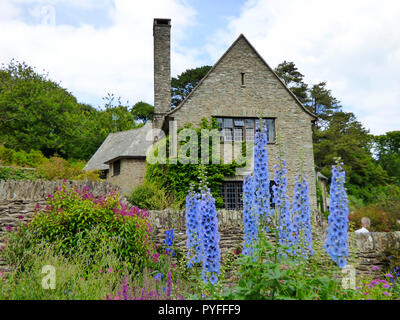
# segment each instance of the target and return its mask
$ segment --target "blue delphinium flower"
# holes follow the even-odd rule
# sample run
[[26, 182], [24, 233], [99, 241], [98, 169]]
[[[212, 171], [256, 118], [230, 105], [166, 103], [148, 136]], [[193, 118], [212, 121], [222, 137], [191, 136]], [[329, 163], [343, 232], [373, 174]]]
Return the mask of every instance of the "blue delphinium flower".
[[259, 216], [257, 210], [255, 210], [254, 202], [255, 196], [255, 186], [254, 177], [251, 175], [244, 177], [243, 184], [243, 213], [244, 235], [244, 241], [242, 253], [248, 256], [255, 256], [255, 245], [258, 240], [258, 236]]
[[171, 253], [174, 257], [175, 253], [171, 247], [173, 246], [174, 236], [174, 229], [171, 229], [166, 231], [166, 238], [164, 240], [164, 245], [165, 243], [168, 247], [166, 248], [166, 252], [169, 253]]
[[220, 238], [218, 230], [218, 225], [217, 212], [215, 204], [215, 200], [211, 194], [209, 189], [204, 183], [201, 187], [200, 196], [198, 202], [198, 215], [200, 219], [200, 234], [203, 263], [202, 273], [201, 271], [202, 278], [205, 283], [209, 282], [214, 285], [217, 283], [220, 270], [220, 255], [219, 242]]
[[[286, 176], [287, 172], [286, 166], [286, 162], [279, 157], [277, 159], [277, 163], [274, 167], [275, 171], [274, 176], [274, 180], [276, 184], [272, 187], [273, 191], [273, 201], [278, 218], [277, 223], [279, 238], [279, 243], [286, 247], [291, 247], [293, 243], [293, 233], [294, 231], [292, 221], [291, 222], [290, 203], [289, 198], [287, 194], [287, 186], [288, 180]], [[292, 249], [288, 249], [290, 253]]]
[[[271, 213], [270, 206], [269, 172], [268, 171], [268, 153], [267, 148], [268, 138], [267, 131], [266, 127], [262, 125], [262, 121], [260, 118], [260, 124], [261, 130], [255, 133], [254, 160], [254, 170], [255, 192], [255, 209], [260, 218], [264, 219], [268, 225], [270, 218]], [[268, 227], [266, 227], [266, 231], [269, 232]]]
[[193, 267], [193, 265], [202, 261], [202, 253], [200, 233], [200, 220], [198, 207], [199, 203], [199, 194], [195, 193], [193, 186], [191, 184], [188, 195], [186, 197], [186, 208], [185, 212], [186, 222], [186, 230], [187, 238], [186, 243], [188, 251], [187, 252], [187, 259], [188, 257], [187, 267], [189, 268]]
[[311, 215], [311, 211], [309, 201], [309, 190], [308, 183], [305, 177], [302, 175], [296, 177], [295, 182], [294, 195], [292, 203], [292, 209], [293, 235], [293, 243], [295, 247], [293, 254], [300, 254], [304, 257], [307, 258], [309, 254], [313, 255], [312, 242]]
[[347, 195], [344, 187], [345, 179], [345, 171], [342, 169], [341, 164], [337, 164], [332, 167], [332, 176], [330, 188], [330, 203], [328, 221], [329, 224], [327, 232], [327, 236], [324, 247], [326, 251], [330, 256], [333, 261], [337, 263], [340, 268], [346, 267], [348, 261], [343, 257], [348, 257], [348, 246], [347, 242], [348, 234], [348, 218], [349, 212]]

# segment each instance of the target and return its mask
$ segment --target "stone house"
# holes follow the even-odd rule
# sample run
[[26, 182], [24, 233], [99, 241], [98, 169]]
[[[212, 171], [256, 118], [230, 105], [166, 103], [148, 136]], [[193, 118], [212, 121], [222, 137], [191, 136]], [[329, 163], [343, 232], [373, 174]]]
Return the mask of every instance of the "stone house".
[[[224, 160], [235, 157], [236, 149], [232, 146], [243, 141], [252, 141], [261, 115], [267, 125], [269, 138], [269, 163], [270, 177], [273, 178], [273, 167], [278, 151], [277, 140], [279, 136], [284, 159], [287, 161], [289, 194], [292, 195], [295, 178], [301, 166], [308, 177], [311, 203], [312, 208], [316, 208], [316, 176], [314, 166], [312, 135], [312, 122], [316, 120], [316, 116], [308, 111], [290, 90], [285, 85], [247, 39], [243, 34], [239, 36], [180, 105], [171, 110], [170, 41], [171, 19], [154, 19], [153, 31], [154, 41], [154, 99], [155, 111], [152, 127], [148, 124], [142, 128], [110, 134], [86, 166], [86, 170], [100, 169], [105, 170], [107, 180], [119, 184], [124, 192], [129, 192], [144, 180], [146, 161], [146, 152], [152, 145], [151, 129], [162, 129], [167, 135], [170, 121], [174, 121], [179, 128], [188, 123], [198, 125], [202, 118], [216, 118], [222, 138], [220, 143], [223, 150]], [[245, 170], [233, 177], [227, 177], [221, 189], [224, 199], [226, 209], [241, 209], [242, 179], [249, 171]], [[300, 156], [303, 160], [301, 164]]]

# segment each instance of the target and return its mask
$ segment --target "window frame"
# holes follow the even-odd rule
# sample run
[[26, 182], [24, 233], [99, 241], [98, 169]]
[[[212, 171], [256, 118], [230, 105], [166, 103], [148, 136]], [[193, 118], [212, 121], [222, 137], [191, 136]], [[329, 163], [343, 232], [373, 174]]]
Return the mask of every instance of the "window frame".
[[[256, 121], [260, 118], [254, 117], [236, 117], [218, 116], [214, 116], [217, 120], [218, 125], [218, 129], [221, 134], [221, 142], [227, 143], [240, 142], [254, 142], [254, 139], [257, 128]], [[268, 141], [268, 144], [276, 144], [276, 117], [266, 117], [262, 120], [272, 120], [273, 132], [273, 141]], [[238, 141], [235, 140], [235, 129], [242, 129], [242, 140]], [[247, 129], [253, 129], [253, 140], [247, 140]], [[225, 130], [230, 130], [232, 139], [230, 140], [226, 139]], [[231, 120], [232, 127], [225, 127], [225, 119]], [[235, 121], [242, 121], [244, 125], [237, 126], [235, 125]], [[251, 126], [248, 125], [246, 120], [253, 120]]]
[[[121, 161], [120, 159], [115, 161], [114, 161], [112, 165], [113, 169], [113, 176], [117, 176], [120, 175], [121, 171]], [[118, 163], [118, 165], [116, 168], [116, 164]]]

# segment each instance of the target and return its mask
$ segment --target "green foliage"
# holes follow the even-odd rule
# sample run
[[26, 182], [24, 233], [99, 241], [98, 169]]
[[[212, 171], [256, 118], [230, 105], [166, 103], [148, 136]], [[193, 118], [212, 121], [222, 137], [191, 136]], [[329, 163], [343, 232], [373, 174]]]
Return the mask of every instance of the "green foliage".
[[134, 119], [139, 121], [146, 122], [150, 120], [153, 120], [154, 111], [154, 107], [147, 103], [141, 101], [139, 102], [138, 102], [132, 107], [131, 112], [134, 116]]
[[40, 179], [40, 178], [35, 170], [31, 170], [22, 168], [4, 167], [0, 167], [0, 180], [35, 180]]
[[[115, 253], [121, 260], [125, 261], [130, 270], [138, 270], [149, 262], [148, 250], [152, 250], [152, 244], [148, 237], [150, 226], [145, 213], [137, 209], [128, 210], [118, 202], [118, 194], [114, 193], [104, 197], [96, 198], [85, 190], [81, 192], [77, 190], [67, 189], [63, 186], [60, 190], [56, 191], [53, 196], [49, 196], [48, 205], [42, 211], [37, 211], [33, 219], [29, 224], [21, 226], [8, 237], [7, 245], [4, 250], [10, 253], [5, 256], [10, 258], [8, 262], [12, 265], [18, 264], [18, 259], [22, 259], [25, 251], [44, 241], [48, 244], [54, 245], [54, 249], [64, 254], [69, 254], [83, 250], [89, 254], [94, 255], [98, 252], [100, 243], [116, 236], [119, 240], [119, 245], [115, 249]], [[97, 234], [98, 238], [89, 237], [91, 230], [96, 228], [100, 231]]]
[[[16, 237], [17, 233], [10, 235], [9, 240], [14, 251], [7, 248], [4, 253], [6, 258], [15, 262], [13, 271], [5, 280], [0, 279], [0, 300], [97, 300], [104, 299], [109, 290], [120, 286], [121, 280], [120, 271], [124, 271], [124, 266], [115, 252], [119, 245], [120, 240], [116, 237], [108, 238], [100, 237], [100, 229], [96, 228], [88, 232], [88, 240], [98, 243], [96, 253], [86, 251], [85, 246], [67, 254], [63, 254], [55, 249], [54, 245], [50, 245], [46, 242], [40, 242], [33, 246], [27, 246], [28, 242], [34, 240], [34, 235], [29, 233], [30, 229], [25, 232], [26, 238]], [[47, 290], [42, 287], [42, 280], [44, 276], [42, 269], [46, 264], [55, 267], [56, 285], [55, 290]]]
[[188, 69], [184, 72], [180, 74], [177, 78], [173, 77], [171, 80], [171, 101], [172, 107], [178, 106], [187, 96], [199, 82], [208, 72], [211, 68], [211, 66], [204, 66], [192, 69]]
[[335, 159], [339, 157], [344, 164], [344, 168], [346, 172], [346, 185], [348, 193], [364, 200], [368, 201], [370, 194], [370, 189], [374, 186], [387, 184], [390, 180], [387, 172], [383, 170], [381, 166], [376, 164], [370, 151], [371, 143], [371, 137], [352, 113], [339, 112], [335, 112], [330, 118], [329, 124], [326, 128], [314, 130], [314, 149], [315, 163], [317, 167], [321, 168], [321, 173], [331, 179], [331, 167], [335, 163]]
[[30, 150], [29, 152], [21, 151], [16, 151], [12, 149], [8, 148], [4, 146], [0, 146], [0, 165], [17, 165], [23, 167], [27, 167], [34, 168], [39, 166], [47, 160], [41, 152], [37, 150]]
[[60, 180], [64, 179], [71, 180], [93, 180], [97, 181], [100, 180], [99, 176], [100, 172], [96, 171], [83, 171], [82, 168], [85, 163], [80, 161], [73, 163], [59, 157], [52, 157], [45, 161], [37, 170], [40, 177], [46, 180]]
[[308, 85], [304, 83], [303, 78], [304, 80], [304, 75], [299, 72], [298, 69], [293, 62], [284, 61], [277, 66], [274, 70], [279, 77], [285, 84], [302, 103], [306, 103], [309, 102], [308, 93]]
[[167, 197], [163, 189], [158, 188], [153, 182], [145, 181], [144, 183], [136, 187], [132, 192], [128, 200], [133, 205], [143, 209], [150, 210], [161, 210], [167, 208], [169, 204]]
[[[196, 188], [199, 183], [199, 164], [182, 164], [179, 160], [174, 163], [168, 160], [166, 164], [150, 164], [148, 161], [146, 168], [146, 180], [152, 182], [157, 186], [169, 192], [168, 196], [174, 199], [175, 206], [180, 207], [184, 206], [186, 196], [188, 192], [190, 184], [193, 182]], [[234, 176], [236, 168], [244, 166], [233, 162], [229, 164], [223, 164], [221, 160], [219, 164], [212, 164], [212, 144], [210, 144], [208, 163], [204, 165], [207, 182], [212, 194], [215, 199], [217, 208], [221, 208], [224, 204], [220, 191], [220, 187], [226, 176]], [[207, 129], [211, 130], [216, 128], [216, 123], [211, 124], [204, 118], [199, 128], [195, 128], [190, 123], [184, 128], [194, 128], [197, 134], [197, 142], [199, 159], [201, 159], [200, 150], [201, 152], [201, 129]], [[167, 151], [169, 144], [169, 136], [166, 139]], [[178, 134], [183, 128], [178, 130]]]
[[82, 159], [87, 160], [93, 155], [109, 133], [136, 128], [135, 117], [143, 115], [143, 109], [139, 115], [131, 112], [127, 106], [123, 106], [120, 101], [110, 94], [105, 99], [105, 105], [103, 110], [98, 110], [86, 104], [78, 103], [76, 98], [57, 83], [49, 79], [47, 75], [38, 73], [35, 69], [24, 63], [12, 61], [7, 66], [3, 65], [0, 71], [0, 130], [1, 142], [6, 142], [6, 146], [17, 151], [38, 150], [47, 157], [57, 154], [64, 158], [71, 159]]
[[396, 184], [397, 183], [400, 187], [400, 131], [391, 131], [383, 135], [375, 136], [374, 138], [376, 153], [378, 158], [378, 162], [382, 167], [385, 170], [390, 174]]
[[287, 256], [284, 248], [267, 240], [266, 235], [261, 231], [261, 236], [257, 246], [257, 255], [255, 259], [249, 256], [242, 256], [237, 261], [238, 270], [237, 274], [238, 282], [235, 286], [225, 292], [222, 296], [226, 299], [241, 300], [239, 299], [264, 300], [268, 299], [273, 300], [312, 300], [316, 299], [325, 300], [333, 300], [350, 298], [353, 294], [353, 290], [346, 290], [341, 287], [341, 281], [336, 277], [339, 269], [332, 268], [327, 270], [321, 268], [312, 259], [308, 261], [300, 257], [293, 259]]

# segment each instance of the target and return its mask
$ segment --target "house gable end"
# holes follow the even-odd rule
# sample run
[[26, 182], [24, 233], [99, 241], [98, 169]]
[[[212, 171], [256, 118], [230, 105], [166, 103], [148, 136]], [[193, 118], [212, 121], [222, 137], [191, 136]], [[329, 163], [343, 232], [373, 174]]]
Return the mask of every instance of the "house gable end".
[[[215, 109], [216, 105], [228, 107], [228, 105], [233, 105], [240, 103], [247, 106], [253, 100], [254, 108], [260, 108], [260, 100], [264, 107], [270, 103], [279, 104], [282, 99], [289, 100], [311, 120], [315, 120], [316, 116], [306, 109], [302, 103], [297, 98], [270, 67], [245, 37], [241, 34], [184, 100], [181, 104], [167, 114], [168, 117], [181, 118], [177, 115], [182, 112], [192, 114], [193, 112], [203, 114], [202, 110], [190, 110], [192, 103], [198, 107], [201, 103], [197, 100], [206, 100], [203, 96], [208, 96], [213, 100]], [[223, 91], [232, 91], [231, 99], [227, 98]], [[220, 110], [215, 110], [212, 115], [220, 113]], [[238, 116], [247, 116], [245, 114]]]

